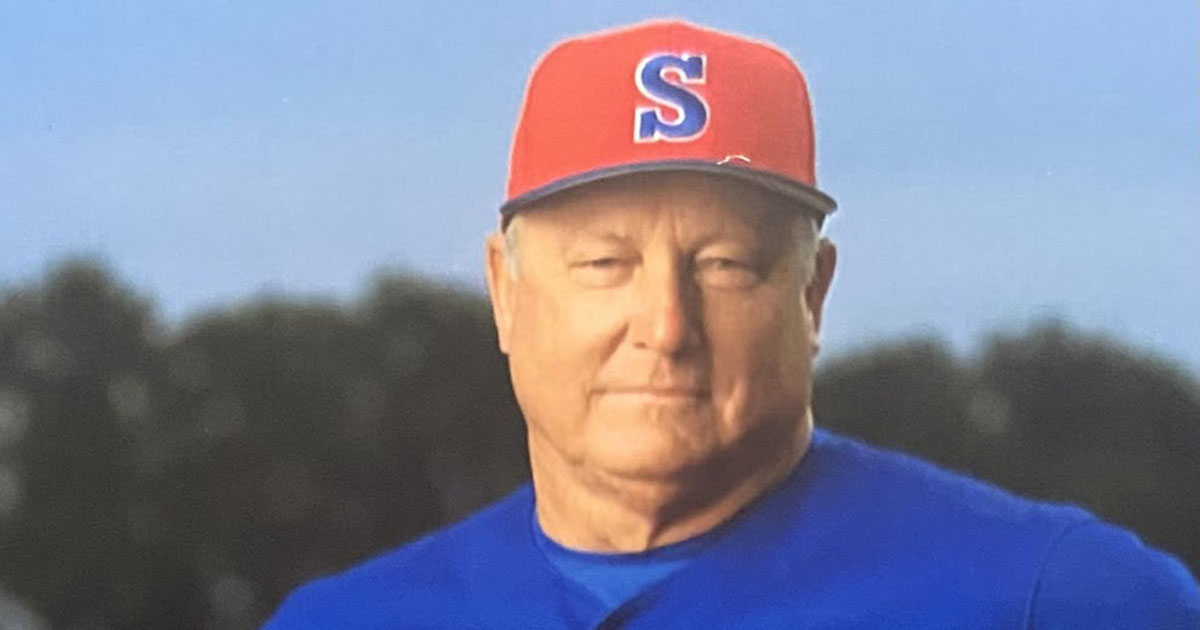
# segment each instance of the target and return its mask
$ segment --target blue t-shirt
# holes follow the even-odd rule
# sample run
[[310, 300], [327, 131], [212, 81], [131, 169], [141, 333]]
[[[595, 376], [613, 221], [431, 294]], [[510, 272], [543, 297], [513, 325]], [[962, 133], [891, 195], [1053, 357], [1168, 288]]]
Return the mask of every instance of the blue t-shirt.
[[810, 450], [789, 477], [722, 527], [724, 532], [683, 565], [607, 602], [547, 558], [530, 526], [535, 502], [529, 485], [462, 522], [333, 577], [312, 582], [290, 595], [267, 627], [271, 630], [306, 628], [616, 628], [660, 630], [670, 628], [1189, 628], [1200, 626], [1200, 593], [1195, 580], [1175, 558], [1145, 545], [1130, 532], [1102, 522], [1080, 508], [1028, 500], [911, 458], [818, 430]]
[[701, 535], [676, 543], [636, 553], [601, 553], [581, 551], [565, 547], [548, 537], [541, 528], [536, 516], [531, 520], [535, 542], [550, 563], [564, 577], [590, 593], [612, 610], [679, 570], [704, 553], [707, 548], [724, 534], [725, 528], [719, 527]]

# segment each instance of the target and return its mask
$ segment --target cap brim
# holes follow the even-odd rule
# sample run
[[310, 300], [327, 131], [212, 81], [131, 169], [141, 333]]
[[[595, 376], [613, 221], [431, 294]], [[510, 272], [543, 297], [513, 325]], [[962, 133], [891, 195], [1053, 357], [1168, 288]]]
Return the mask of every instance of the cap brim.
[[587, 184], [639, 173], [679, 171], [707, 173], [736, 178], [758, 185], [797, 202], [804, 208], [818, 213], [822, 219], [837, 208], [835, 199], [817, 189], [780, 174], [732, 163], [719, 164], [700, 160], [668, 160], [625, 164], [602, 168], [560, 179], [522, 194], [509, 200], [500, 207], [501, 213], [505, 218], [519, 210], [558, 193]]

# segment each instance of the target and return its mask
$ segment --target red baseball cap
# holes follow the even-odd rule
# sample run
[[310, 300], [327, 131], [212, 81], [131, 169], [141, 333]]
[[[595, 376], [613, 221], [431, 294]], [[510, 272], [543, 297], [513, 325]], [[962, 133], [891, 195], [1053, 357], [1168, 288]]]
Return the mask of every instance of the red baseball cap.
[[561, 190], [632, 173], [685, 170], [722, 175], [748, 180], [790, 198], [823, 217], [837, 208], [834, 199], [815, 188], [813, 121], [805, 78], [793, 60], [784, 52], [770, 44], [676, 20], [655, 20], [569, 39], [556, 44], [537, 62], [529, 78], [512, 145], [506, 200], [500, 211], [505, 216]]

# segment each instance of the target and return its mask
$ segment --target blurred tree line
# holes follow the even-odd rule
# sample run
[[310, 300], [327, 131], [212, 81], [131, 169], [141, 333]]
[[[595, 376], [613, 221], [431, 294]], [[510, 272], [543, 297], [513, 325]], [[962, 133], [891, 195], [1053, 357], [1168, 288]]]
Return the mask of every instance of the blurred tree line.
[[[378, 277], [359, 304], [267, 299], [194, 318], [178, 330], [166, 331], [151, 306], [96, 263], [72, 260], [53, 269], [41, 281], [0, 291], [0, 627], [233, 629], [255, 627], [292, 587], [311, 577], [339, 569], [461, 517], [513, 488], [528, 477], [523, 430], [484, 297], [401, 275]], [[1200, 385], [1180, 368], [1050, 322], [1019, 335], [994, 337], [973, 360], [960, 359], [935, 340], [916, 339], [820, 361], [815, 414], [821, 424], [881, 445], [906, 450], [1032, 496], [1079, 503], [1181, 557], [1197, 573], [1200, 554]]]

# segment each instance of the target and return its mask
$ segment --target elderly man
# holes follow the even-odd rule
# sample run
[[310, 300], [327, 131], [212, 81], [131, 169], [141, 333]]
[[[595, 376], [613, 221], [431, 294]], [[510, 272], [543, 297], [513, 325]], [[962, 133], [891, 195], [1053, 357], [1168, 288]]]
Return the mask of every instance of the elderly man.
[[1197, 627], [1197, 585], [1177, 561], [1078, 508], [1035, 503], [901, 456], [813, 429], [811, 367], [837, 251], [818, 231], [835, 203], [815, 188], [812, 123], [805, 79], [787, 55], [766, 44], [676, 21], [655, 21], [562, 42], [543, 57], [531, 76], [512, 151], [502, 229], [487, 242], [487, 277], [501, 349], [509, 357], [514, 391], [527, 422], [533, 482], [466, 521], [292, 594], [270, 628], [1006, 628]]

